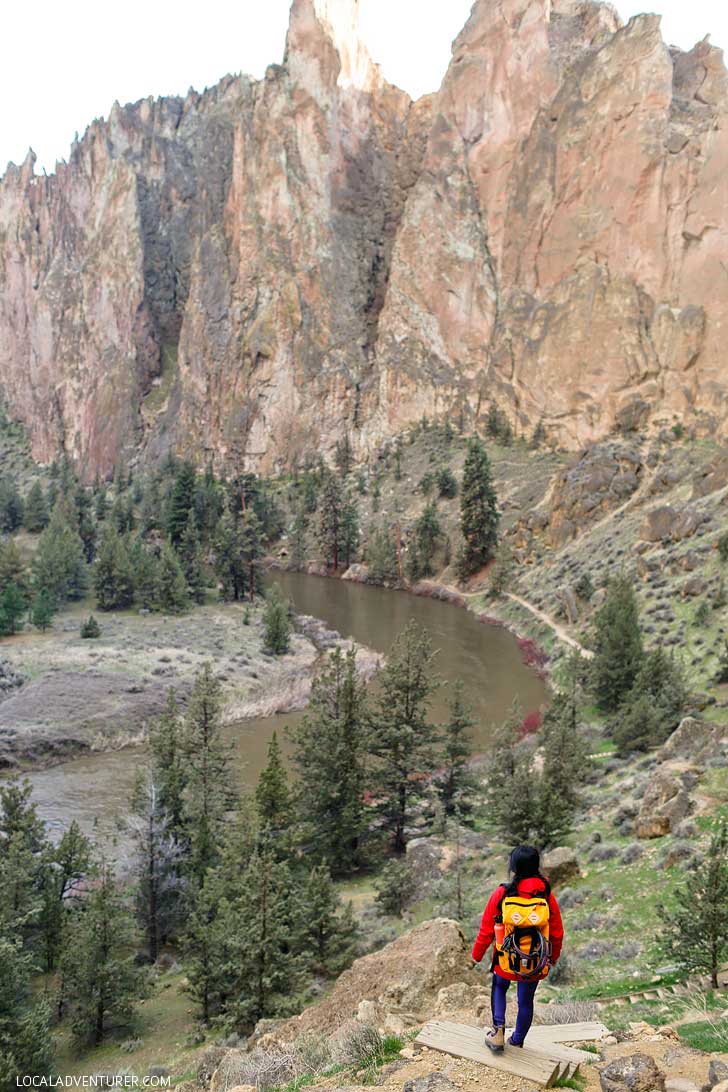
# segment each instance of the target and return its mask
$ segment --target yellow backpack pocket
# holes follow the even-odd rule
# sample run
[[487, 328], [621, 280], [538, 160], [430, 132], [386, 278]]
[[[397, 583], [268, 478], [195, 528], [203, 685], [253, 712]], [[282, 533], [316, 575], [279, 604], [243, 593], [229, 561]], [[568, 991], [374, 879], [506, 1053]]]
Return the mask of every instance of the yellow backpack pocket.
[[548, 901], [541, 897], [506, 896], [501, 902], [500, 917], [503, 924], [503, 943], [495, 947], [494, 964], [504, 971], [525, 979], [542, 978], [548, 974], [551, 947], [549, 939], [549, 926], [550, 914]]

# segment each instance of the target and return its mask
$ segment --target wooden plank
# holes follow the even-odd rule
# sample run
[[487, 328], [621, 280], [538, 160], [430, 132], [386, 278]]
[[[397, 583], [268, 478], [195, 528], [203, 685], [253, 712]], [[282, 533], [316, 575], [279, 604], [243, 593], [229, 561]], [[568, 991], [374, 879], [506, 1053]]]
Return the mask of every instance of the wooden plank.
[[594, 1021], [580, 1023], [549, 1025], [541, 1024], [533, 1025], [529, 1033], [529, 1038], [540, 1038], [553, 1043], [565, 1043], [595, 1041], [599, 1040], [609, 1035], [609, 1029], [602, 1023]]
[[554, 1043], [538, 1037], [533, 1037], [530, 1032], [525, 1043], [531, 1049], [539, 1051], [546, 1051], [549, 1057], [555, 1057], [563, 1061], [567, 1061], [577, 1064], [593, 1064], [599, 1060], [600, 1055], [560, 1043]]
[[417, 1044], [455, 1056], [478, 1062], [494, 1070], [529, 1079], [549, 1088], [559, 1076], [567, 1076], [571, 1069], [571, 1065], [549, 1056], [545, 1050], [533, 1051], [527, 1047], [522, 1048], [506, 1047], [502, 1054], [493, 1054], [484, 1043], [484, 1032], [482, 1028], [445, 1021], [431, 1021], [424, 1027], [415, 1040]]

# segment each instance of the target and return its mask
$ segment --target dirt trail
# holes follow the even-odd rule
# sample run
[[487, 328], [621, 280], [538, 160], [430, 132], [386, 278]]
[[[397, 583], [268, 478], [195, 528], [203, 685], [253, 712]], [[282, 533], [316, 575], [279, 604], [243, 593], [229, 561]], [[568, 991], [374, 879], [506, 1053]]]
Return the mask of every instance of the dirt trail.
[[592, 650], [588, 649], [568, 633], [565, 628], [552, 617], [539, 609], [521, 597], [513, 593], [505, 593], [506, 597], [517, 603], [549, 627], [560, 640], [579, 651], [580, 655], [587, 659], [593, 658], [594, 654]]

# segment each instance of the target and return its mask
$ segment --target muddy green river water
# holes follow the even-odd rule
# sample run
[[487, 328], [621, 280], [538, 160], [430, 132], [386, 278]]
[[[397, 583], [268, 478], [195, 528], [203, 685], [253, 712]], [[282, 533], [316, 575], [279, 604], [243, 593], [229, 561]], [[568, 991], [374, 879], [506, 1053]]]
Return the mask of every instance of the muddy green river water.
[[[461, 678], [477, 722], [474, 732], [475, 750], [485, 751], [494, 723], [501, 721], [514, 698], [518, 698], [524, 713], [540, 708], [547, 697], [544, 683], [533, 670], [524, 665], [516, 639], [503, 628], [479, 623], [471, 613], [450, 604], [375, 587], [295, 573], [276, 573], [274, 578], [294, 601], [298, 613], [315, 615], [343, 635], [386, 654], [397, 632], [412, 617], [428, 629], [437, 650], [436, 670], [445, 682]], [[137, 747], [118, 751], [90, 754], [30, 775], [40, 815], [54, 831], [61, 831], [75, 817], [87, 832], [94, 832], [107, 846], [111, 855], [125, 856], [127, 839], [119, 827], [138, 768], [146, 761], [145, 748]], [[238, 775], [243, 786], [254, 783], [265, 760], [268, 742], [274, 729], [285, 740], [285, 730], [302, 716], [301, 712], [238, 722], [227, 729], [234, 743]], [[442, 686], [432, 704], [432, 717], [441, 718], [446, 710], [447, 686]]]

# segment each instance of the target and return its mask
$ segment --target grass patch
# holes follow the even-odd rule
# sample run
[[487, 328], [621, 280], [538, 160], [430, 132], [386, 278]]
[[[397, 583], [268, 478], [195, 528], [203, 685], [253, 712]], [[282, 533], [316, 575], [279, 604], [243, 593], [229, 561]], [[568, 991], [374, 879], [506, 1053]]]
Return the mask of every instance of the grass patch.
[[720, 1020], [703, 1020], [681, 1025], [677, 1029], [681, 1041], [691, 1047], [708, 1053], [728, 1051], [728, 1019]]
[[564, 1078], [559, 1078], [553, 1083], [552, 1087], [557, 1088], [564, 1088], [576, 1090], [576, 1092], [585, 1092], [587, 1085], [586, 1083], [587, 1079], [585, 1076], [579, 1076]]

